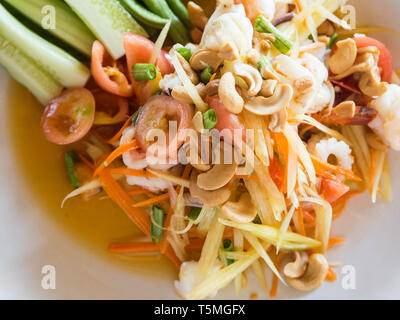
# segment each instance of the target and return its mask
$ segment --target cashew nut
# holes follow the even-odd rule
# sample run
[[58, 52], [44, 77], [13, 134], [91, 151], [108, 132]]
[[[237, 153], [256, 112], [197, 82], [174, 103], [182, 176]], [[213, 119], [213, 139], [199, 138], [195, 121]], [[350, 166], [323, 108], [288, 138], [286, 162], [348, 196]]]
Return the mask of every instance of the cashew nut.
[[202, 190], [197, 184], [198, 171], [193, 170], [190, 178], [189, 190], [190, 188], [190, 194], [193, 198], [197, 198], [203, 201], [204, 205], [214, 207], [220, 205], [224, 203], [229, 199], [231, 192], [228, 186], [226, 186], [220, 189], [212, 191], [208, 191]]
[[257, 214], [257, 208], [253, 204], [249, 193], [245, 191], [240, 197], [239, 201], [237, 202], [228, 201], [221, 207], [221, 211], [225, 218], [238, 223], [249, 223], [254, 220]]
[[381, 82], [380, 71], [378, 66], [376, 64], [376, 66], [372, 68], [367, 72], [363, 73], [359, 81], [359, 87], [362, 92], [366, 95], [371, 97], [384, 95], [383, 94], [387, 91], [387, 87], [385, 82]]
[[193, 25], [201, 30], [204, 30], [206, 25], [208, 21], [208, 19], [203, 10], [202, 7], [191, 1], [189, 1], [187, 5], [188, 12], [190, 21]]
[[[179, 85], [174, 87], [171, 93], [172, 97], [179, 101], [186, 102], [184, 103], [190, 104], [194, 104], [194, 103], [191, 97], [183, 85]], [[199, 94], [202, 98], [205, 97], [205, 85], [202, 83], [196, 84], [196, 88]]]
[[356, 106], [354, 102], [355, 101], [343, 101], [330, 111], [333, 113], [337, 116], [343, 118], [353, 118], [355, 114], [356, 110]]
[[220, 81], [220, 79], [216, 79], [216, 80], [211, 81], [206, 85], [205, 92], [206, 95], [211, 97], [212, 96], [217, 95], [218, 93]]
[[306, 269], [302, 276], [295, 278], [290, 277], [286, 275], [286, 280], [289, 285], [298, 290], [303, 291], [311, 291], [316, 289], [322, 284], [326, 277], [328, 270], [329, 266], [327, 261], [324, 255], [320, 254], [312, 254], [309, 258], [308, 264]]
[[335, 33], [336, 29], [333, 23], [328, 20], [327, 20], [319, 26], [317, 30], [318, 30], [318, 34], [327, 35], [327, 36], [331, 36]]
[[198, 44], [201, 42], [203, 34], [202, 30], [198, 29], [200, 28], [194, 27], [190, 32], [190, 36], [193, 42], [193, 43]]
[[199, 78], [196, 72], [194, 72], [190, 64], [189, 63], [182, 55], [178, 54], [176, 56], [178, 57], [179, 61], [188, 77], [191, 81], [193, 84], [197, 85], [199, 82]]
[[[221, 188], [227, 185], [231, 181], [234, 176], [236, 172], [237, 166], [235, 159], [235, 149], [230, 145], [222, 141], [219, 148], [217, 148], [218, 153], [216, 154], [214, 166], [208, 171], [199, 175], [197, 179], [197, 185], [202, 189], [208, 191], [216, 190]], [[231, 159], [226, 159], [224, 155], [231, 154]]]
[[230, 41], [220, 48], [219, 53], [218, 52], [219, 57], [225, 60], [232, 61], [236, 60], [240, 58], [240, 54], [238, 49], [236, 45]]
[[284, 107], [277, 113], [272, 114], [269, 118], [269, 127], [268, 125], [269, 130], [275, 133], [279, 133], [280, 132], [284, 129], [287, 122], [288, 116], [287, 109], [288, 108]]
[[294, 278], [298, 278], [302, 276], [305, 272], [307, 267], [308, 259], [308, 254], [304, 251], [294, 251], [295, 259], [293, 262], [286, 264], [283, 271], [285, 276], [287, 277]]
[[351, 68], [347, 69], [333, 78], [336, 80], [340, 80], [349, 76], [357, 72], [366, 72], [372, 69], [376, 64], [376, 59], [374, 55], [374, 54], [367, 52], [365, 53], [357, 56], [356, 60]]
[[268, 98], [269, 97], [270, 97], [274, 94], [276, 86], [277, 86], [278, 82], [279, 81], [275, 80], [270, 79], [268, 80], [263, 80], [261, 88], [260, 95], [261, 95]]
[[259, 71], [253, 67], [248, 64], [243, 63], [239, 62], [236, 62], [233, 67], [233, 71], [235, 75], [245, 80], [249, 88], [247, 92], [249, 96], [255, 96], [260, 92], [262, 85], [263, 80]]
[[227, 110], [233, 113], [238, 114], [243, 110], [244, 102], [243, 98], [240, 95], [236, 90], [235, 82], [235, 78], [231, 72], [227, 72], [221, 77], [219, 85], [218, 93], [219, 97]]
[[219, 57], [217, 52], [207, 49], [200, 49], [193, 54], [190, 60], [190, 64], [193, 69], [198, 71], [203, 70], [207, 67], [210, 66], [214, 71], [218, 69], [218, 67], [222, 64], [223, 60], [221, 57]]
[[284, 84], [279, 84], [276, 89], [273, 95], [267, 98], [262, 96], [259, 96], [245, 103], [244, 108], [250, 112], [255, 114], [264, 116], [269, 115], [276, 113], [280, 111], [288, 105], [293, 95], [293, 90], [290, 85]]
[[330, 57], [329, 62], [329, 66], [331, 71], [335, 74], [340, 74], [352, 67], [356, 59], [357, 55], [357, 47], [355, 41], [350, 38], [349, 39], [338, 41], [336, 45], [337, 49], [335, 53]]
[[192, 119], [192, 124], [194, 128], [197, 132], [201, 133], [204, 128], [203, 117], [203, 116], [201, 111], [197, 111]]

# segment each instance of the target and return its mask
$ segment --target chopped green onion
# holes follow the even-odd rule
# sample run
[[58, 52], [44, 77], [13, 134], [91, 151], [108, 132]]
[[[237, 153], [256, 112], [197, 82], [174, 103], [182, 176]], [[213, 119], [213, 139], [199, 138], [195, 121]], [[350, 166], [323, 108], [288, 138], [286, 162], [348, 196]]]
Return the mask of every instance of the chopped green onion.
[[141, 111], [141, 107], [140, 106], [138, 110], [137, 110], [132, 118], [132, 124], [135, 125], [136, 125], [137, 120], [140, 112]]
[[189, 61], [192, 55], [192, 53], [190, 49], [183, 47], [179, 48], [176, 49], [176, 50], [179, 54], [185, 58], [185, 60]]
[[263, 55], [261, 55], [259, 59], [258, 65], [258, 69], [262, 74], [263, 69], [266, 68], [267, 68], [272, 71], [273, 69], [272, 65], [270, 61], [267, 56]]
[[[223, 241], [222, 250], [225, 251], [231, 252], [235, 250], [234, 249], [232, 241], [228, 239], [224, 239]], [[227, 259], [227, 262], [228, 266], [235, 262], [235, 260], [231, 259]]]
[[164, 216], [164, 211], [158, 207], [153, 205], [152, 210], [152, 215], [151, 234], [152, 242], [155, 243], [160, 243], [162, 239], [163, 233], [163, 229], [159, 227], [161, 226], [162, 227], [163, 226]]
[[192, 207], [192, 208], [188, 216], [189, 219], [193, 221], [195, 221], [198, 217], [202, 209], [203, 208]]
[[253, 223], [258, 224], [262, 224], [262, 222], [259, 215], [257, 214], [253, 221]]
[[77, 154], [73, 151], [69, 151], [64, 154], [64, 159], [71, 187], [76, 188], [80, 187], [80, 181], [78, 177], [77, 173], [75, 169], [75, 162], [77, 158]]
[[213, 109], [210, 109], [204, 113], [203, 114], [203, 122], [204, 128], [209, 130], [213, 128], [214, 128], [218, 121], [216, 113]]
[[201, 81], [205, 84], [209, 83], [211, 78], [213, 74], [213, 71], [211, 67], [209, 66], [202, 71], [200, 77]]
[[275, 38], [276, 39], [272, 43], [278, 50], [284, 54], [286, 54], [289, 52], [293, 45], [293, 43], [276, 28], [275, 27], [272, 23], [263, 16], [259, 15], [255, 20], [254, 25], [256, 31], [262, 33], [268, 33], [272, 34]]
[[135, 81], [139, 81], [154, 80], [157, 76], [157, 71], [156, 67], [152, 64], [136, 63], [132, 68], [132, 75]]
[[329, 43], [327, 45], [327, 49], [331, 49], [333, 46], [337, 41], [339, 37], [338, 33], [335, 33], [335, 35], [334, 33], [330, 39]]

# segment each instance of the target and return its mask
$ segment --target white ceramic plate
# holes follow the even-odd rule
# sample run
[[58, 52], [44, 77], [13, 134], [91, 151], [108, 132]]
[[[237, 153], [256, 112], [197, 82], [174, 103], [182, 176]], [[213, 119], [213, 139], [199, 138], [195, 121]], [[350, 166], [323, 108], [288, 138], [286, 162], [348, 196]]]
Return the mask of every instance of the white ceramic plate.
[[[7, 299], [17, 298], [22, 299], [173, 299], [177, 298], [173, 290], [173, 281], [174, 273], [172, 268], [151, 272], [129, 261], [117, 265], [107, 252], [106, 247], [101, 250], [71, 234], [60, 227], [59, 220], [52, 219], [48, 212], [51, 206], [36, 200], [30, 183], [26, 183], [26, 176], [20, 172], [19, 160], [10, 136], [11, 132], [8, 114], [8, 106], [6, 97], [15, 86], [4, 70], [0, 67], [0, 105], [2, 117], [0, 117], [0, 210], [1, 214], [0, 233], [0, 298]], [[348, 238], [348, 243], [329, 252], [329, 260], [354, 267], [356, 278], [356, 289], [343, 289], [342, 283], [345, 278], [341, 273], [341, 268], [337, 269], [339, 277], [336, 283], [326, 283], [318, 290], [304, 296], [280, 285], [278, 298], [327, 299], [383, 299], [400, 298], [400, 255], [398, 254], [400, 239], [399, 227], [400, 223], [400, 154], [392, 153], [390, 159], [392, 171], [394, 200], [392, 204], [371, 204], [367, 194], [353, 200], [341, 218], [334, 222], [333, 232], [334, 236], [344, 236]], [[398, 15], [400, 11], [400, 2], [395, 0], [359, 0], [354, 2], [357, 6], [358, 20], [365, 24], [390, 28], [400, 30]], [[44, 290], [41, 285], [42, 277], [42, 268], [46, 265], [53, 265], [56, 269], [56, 290]], [[376, 35], [385, 42], [394, 54], [396, 67], [400, 68], [400, 39], [395, 35]], [[240, 298], [249, 299], [250, 293], [258, 292], [260, 297], [265, 297], [250, 275], [249, 287], [243, 291]], [[28, 170], [39, 171], [33, 179], [44, 179], [52, 174], [57, 174], [52, 166], [44, 170], [33, 165]], [[237, 298], [233, 292], [233, 288], [230, 286], [220, 291], [219, 298], [228, 299]], [[18, 124], [22, 129], [28, 122], [40, 120], [22, 117], [23, 121]], [[20, 103], [19, 108], [28, 108], [31, 104]], [[27, 134], [26, 143], [29, 148], [31, 137]], [[31, 100], [30, 94], [23, 94], [24, 99]], [[48, 198], [53, 195], [50, 187]], [[74, 208], [79, 214], [80, 208]], [[92, 227], [96, 228], [95, 220]]]

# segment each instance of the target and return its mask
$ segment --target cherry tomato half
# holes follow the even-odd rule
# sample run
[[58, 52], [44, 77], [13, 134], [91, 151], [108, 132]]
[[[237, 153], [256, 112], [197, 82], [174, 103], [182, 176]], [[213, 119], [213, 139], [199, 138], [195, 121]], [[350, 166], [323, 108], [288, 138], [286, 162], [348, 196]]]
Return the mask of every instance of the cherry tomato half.
[[321, 184], [320, 187], [320, 192], [328, 202], [332, 203], [340, 198], [350, 190], [350, 187], [340, 181], [326, 178], [322, 178]]
[[42, 116], [41, 123], [42, 132], [48, 141], [57, 144], [62, 145], [74, 143], [84, 137], [89, 131], [93, 125], [95, 113], [95, 100], [93, 95], [89, 90], [82, 88], [76, 88], [64, 91], [61, 95], [50, 102], [46, 107]]
[[113, 95], [106, 92], [99, 92], [94, 94], [96, 105], [96, 109], [94, 123], [96, 125], [110, 125], [120, 123], [125, 121], [128, 119], [129, 107], [128, 99]]

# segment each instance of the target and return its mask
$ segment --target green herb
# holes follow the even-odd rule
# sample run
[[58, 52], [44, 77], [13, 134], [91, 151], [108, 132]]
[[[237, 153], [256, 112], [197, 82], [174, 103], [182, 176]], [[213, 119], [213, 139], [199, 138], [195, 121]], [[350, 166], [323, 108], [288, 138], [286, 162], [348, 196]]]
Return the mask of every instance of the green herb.
[[331, 49], [335, 43], [336, 43], [339, 37], [339, 36], [336, 32], [330, 39], [328, 44], [327, 45], [327, 49]]
[[[223, 241], [222, 248], [223, 251], [231, 252], [235, 250], [234, 249], [232, 241], [228, 239], [224, 239]], [[235, 262], [235, 260], [231, 259], [227, 259], [227, 262], [228, 266]]]
[[140, 108], [137, 110], [132, 118], [132, 124], [135, 125], [136, 125], [137, 120], [140, 113], [142, 107], [138, 107]]
[[179, 54], [185, 58], [185, 60], [189, 61], [192, 55], [191, 50], [187, 48], [181, 47], [182, 48], [177, 48], [176, 50]]
[[167, 24], [169, 20], [161, 17], [142, 6], [141, 4], [134, 0], [120, 0], [123, 5], [128, 12], [139, 22], [153, 28], [161, 29]]
[[64, 154], [64, 159], [71, 187], [76, 188], [80, 187], [80, 181], [78, 177], [77, 173], [75, 169], [75, 162], [77, 158], [75, 151], [69, 151]]
[[202, 209], [203, 208], [192, 207], [192, 208], [188, 216], [190, 220], [194, 221], [197, 220], [198, 217]]
[[200, 75], [200, 77], [201, 81], [205, 84], [209, 83], [211, 78], [213, 74], [213, 71], [211, 67], [209, 66], [203, 70]]
[[153, 205], [152, 210], [152, 217], [151, 230], [151, 234], [152, 242], [155, 243], [160, 243], [162, 239], [163, 233], [163, 229], [162, 229], [164, 218], [164, 211], [158, 207]]
[[156, 67], [152, 64], [136, 63], [132, 68], [132, 75], [135, 81], [141, 82], [139, 81], [154, 80], [157, 76], [157, 71]]
[[213, 128], [214, 128], [218, 121], [216, 113], [213, 109], [210, 109], [204, 113], [203, 114], [203, 122], [204, 128], [209, 130]]
[[256, 18], [254, 22], [254, 26], [256, 31], [262, 33], [268, 33], [272, 34], [275, 38], [275, 41], [272, 41], [272, 43], [278, 50], [284, 54], [286, 54], [289, 52], [293, 45], [293, 43], [285, 36], [268, 20], [263, 16], [262, 17], [261, 15]]
[[258, 224], [262, 224], [262, 222], [259, 215], [257, 214], [253, 221], [253, 223]]

